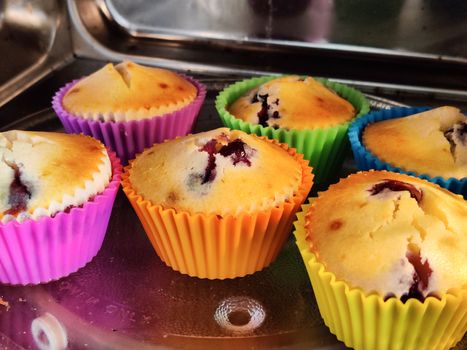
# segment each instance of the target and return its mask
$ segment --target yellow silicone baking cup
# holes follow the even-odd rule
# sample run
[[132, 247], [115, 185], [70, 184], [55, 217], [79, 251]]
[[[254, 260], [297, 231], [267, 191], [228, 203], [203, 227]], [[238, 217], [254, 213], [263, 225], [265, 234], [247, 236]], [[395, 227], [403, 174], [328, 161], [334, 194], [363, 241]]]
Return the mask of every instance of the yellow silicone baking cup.
[[403, 350], [448, 349], [456, 345], [463, 337], [467, 329], [467, 289], [454, 289], [443, 295], [441, 299], [430, 297], [426, 298], [424, 302], [414, 299], [409, 299], [405, 304], [396, 298], [390, 298], [386, 300], [378, 294], [365, 294], [360, 288], [351, 288], [346, 282], [337, 280], [334, 274], [326, 270], [325, 266], [317, 260], [315, 254], [311, 252], [305, 237], [305, 216], [311, 205], [302, 205], [303, 212], [297, 213], [298, 221], [294, 222], [296, 242], [306, 267], [315, 295], [321, 316], [332, 333], [347, 346], [358, 350], [362, 349], [369, 350]]
[[251, 212], [243, 212], [237, 215], [226, 215], [222, 216], [214, 214], [192, 213], [186, 211], [163, 207], [144, 199], [141, 195], [137, 194], [129, 180], [129, 172], [133, 162], [126, 167], [122, 179], [123, 189], [143, 225], [146, 233], [159, 257], [169, 266], [173, 269], [182, 273], [201, 278], [216, 279], [222, 279], [240, 277], [259, 271], [269, 265], [277, 256], [286, 240], [290, 234], [295, 215], [308, 195], [313, 182], [312, 170], [307, 161], [296, 150], [276, 141], [261, 137], [265, 140], [279, 145], [298, 161], [302, 168], [302, 183], [293, 198], [267, 210], [259, 210]]

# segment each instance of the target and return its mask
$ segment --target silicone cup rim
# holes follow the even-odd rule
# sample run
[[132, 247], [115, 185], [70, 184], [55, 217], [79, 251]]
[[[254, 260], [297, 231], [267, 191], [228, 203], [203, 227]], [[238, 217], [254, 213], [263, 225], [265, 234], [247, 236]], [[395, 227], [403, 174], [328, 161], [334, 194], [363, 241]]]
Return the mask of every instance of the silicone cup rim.
[[[86, 77], [85, 76], [78, 79], [74, 79], [63, 86], [55, 93], [52, 99], [52, 106], [56, 114], [74, 120], [84, 120], [88, 122], [92, 125], [94, 124], [104, 125], [109, 124], [124, 125], [133, 124], [144, 121], [153, 121], [157, 119], [161, 119], [165, 120], [176, 116], [176, 114], [183, 114], [190, 109], [196, 104], [199, 103], [202, 105], [205, 99], [207, 92], [206, 86], [197, 80], [186, 74], [176, 73], [186, 79], [197, 88], [197, 93], [195, 97], [191, 102], [179, 109], [168, 113], [139, 119], [117, 121], [113, 120], [104, 121], [86, 118], [78, 116], [66, 110], [62, 103], [63, 99], [68, 91], [77, 83]], [[106, 112], [97, 112], [100, 113], [108, 113]]]
[[[296, 214], [298, 219], [294, 222], [296, 243], [306, 268], [308, 277], [313, 287], [313, 291], [317, 302], [320, 314], [331, 333], [335, 334], [337, 338], [348, 346], [360, 349], [375, 347], [389, 349], [391, 345], [400, 348], [402, 344], [408, 345], [412, 349], [429, 349], [433, 340], [438, 346], [442, 343], [447, 350], [447, 345], [453, 346], [461, 340], [465, 330], [465, 320], [456, 316], [459, 311], [465, 310], [467, 303], [467, 288], [459, 289], [452, 289], [444, 294], [439, 298], [429, 296], [422, 302], [417, 299], [411, 298], [404, 303], [398, 298], [384, 298], [377, 293], [367, 293], [357, 287], [351, 287], [344, 281], [338, 280], [334, 274], [326, 269], [309, 247], [309, 243], [306, 239], [306, 218], [312, 204], [304, 204], [301, 211]], [[443, 328], [439, 333], [432, 333], [428, 338], [424, 336], [426, 326], [433, 328], [439, 324]], [[419, 325], [415, 330], [410, 324], [411, 319]], [[425, 340], [421, 346], [418, 342], [420, 336]], [[406, 332], [410, 332], [410, 338], [406, 338]], [[310, 203], [315, 199], [309, 198]], [[427, 313], [428, 308], [433, 312]]]
[[102, 192], [98, 193], [79, 206], [72, 206], [67, 212], [63, 211], [59, 211], [51, 216], [43, 216], [37, 219], [29, 218], [23, 222], [19, 222], [16, 220], [9, 221], [8, 223], [0, 223], [0, 228], [5, 229], [10, 225], [19, 228], [23, 224], [27, 222], [32, 221], [38, 224], [50, 220], [61, 217], [62, 216], [69, 217], [78, 212], [84, 211], [90, 206], [100, 205], [99, 203], [104, 197], [108, 197], [114, 191], [119, 188], [123, 171], [119, 158], [116, 156], [115, 152], [106, 147], [107, 153], [111, 162], [112, 175], [107, 185]]
[[[341, 83], [333, 82], [328, 79], [322, 78], [314, 78], [318, 81], [335, 92], [341, 97], [351, 103], [359, 112], [347, 122], [326, 127], [321, 128], [305, 129], [281, 128], [275, 129], [271, 126], [265, 127], [259, 124], [253, 124], [245, 121], [234, 116], [225, 108], [237, 98], [230, 100], [229, 96], [235, 89], [240, 88], [239, 94], [242, 94], [263, 83], [271, 80], [285, 76], [286, 75], [271, 75], [269, 76], [255, 77], [239, 81], [227, 86], [221, 91], [218, 94], [215, 101], [215, 106], [221, 117], [226, 117], [238, 121], [242, 129], [247, 128], [261, 130], [261, 135], [265, 135], [269, 133], [274, 133], [278, 130], [282, 130], [285, 133], [313, 131], [314, 130], [331, 130], [343, 126], [347, 126], [353, 121], [367, 114], [370, 110], [370, 104], [364, 95], [356, 89]], [[341, 89], [350, 93], [354, 94], [359, 98], [362, 105], [358, 106], [353, 103], [341, 95], [341, 93], [335, 90], [336, 88]]]
[[[381, 160], [369, 151], [363, 144], [362, 138], [363, 130], [370, 124], [380, 121], [405, 117], [432, 109], [432, 107], [422, 106], [424, 107], [395, 107], [388, 110], [374, 111], [352, 122], [349, 127], [348, 136], [357, 165], [360, 170], [366, 170], [371, 169], [371, 165], [380, 170], [386, 170], [394, 172], [402, 173], [424, 179], [437, 184], [445, 188], [450, 189], [452, 183], [458, 184], [459, 188], [467, 188], [467, 177], [460, 179], [451, 177], [447, 178], [440, 176], [433, 177], [425, 173], [419, 174], [414, 171], [399, 167], [396, 167], [387, 162]], [[369, 163], [370, 167], [366, 166], [362, 166], [362, 162]]]
[[[126, 195], [132, 195], [139, 203], [144, 202], [144, 204], [160, 210], [163, 212], [171, 212], [182, 215], [195, 216], [202, 216], [210, 219], [216, 217], [221, 214], [211, 212], [213, 213], [203, 213], [197, 212], [193, 213], [187, 210], [171, 208], [165, 208], [160, 204], [156, 204], [145, 198], [136, 192], [129, 179], [129, 172], [132, 167], [134, 161], [144, 152], [153, 146], [145, 148], [141, 153], [136, 155], [134, 159], [130, 160], [128, 165], [123, 168], [121, 180], [122, 188]], [[307, 187], [309, 181], [313, 186], [314, 175], [312, 171], [313, 169], [304, 158], [302, 154], [297, 152], [295, 148], [291, 147], [287, 144], [281, 143], [274, 139], [269, 139], [264, 136], [251, 135], [253, 136], [278, 145], [292, 156], [293, 156], [296, 161], [299, 162], [302, 169], [302, 182], [297, 190], [297, 193], [292, 196], [293, 200], [288, 199], [278, 206], [273, 206], [265, 210], [281, 207], [286, 204], [295, 205], [304, 196], [298, 196], [298, 193], [302, 193]], [[227, 213], [221, 216], [224, 218], [234, 218], [238, 216], [238, 214]], [[309, 190], [303, 199], [305, 200]], [[310, 170], [309, 172], [305, 172], [305, 170]], [[244, 214], [249, 214], [251, 213], [245, 212]], [[166, 140], [165, 142], [172, 141], [170, 140]], [[253, 212], [259, 211], [258, 209]]]
[[[280, 128], [276, 129], [246, 122], [231, 115], [227, 110], [227, 106], [247, 91], [264, 82], [277, 78], [277, 76], [265, 76], [242, 80], [228, 86], [219, 93], [215, 102], [216, 109], [224, 125], [232, 129], [237, 129], [248, 133], [275, 139], [297, 149], [297, 152], [304, 154], [305, 159], [309, 160], [314, 169], [315, 183], [326, 182], [328, 178], [333, 176], [343, 162], [344, 153], [348, 146], [347, 131], [350, 121], [325, 128], [305, 129], [292, 129]], [[325, 80], [318, 79], [341, 96], [352, 103], [359, 112], [354, 118], [359, 118], [369, 112], [369, 103], [361, 92], [346, 85]]]

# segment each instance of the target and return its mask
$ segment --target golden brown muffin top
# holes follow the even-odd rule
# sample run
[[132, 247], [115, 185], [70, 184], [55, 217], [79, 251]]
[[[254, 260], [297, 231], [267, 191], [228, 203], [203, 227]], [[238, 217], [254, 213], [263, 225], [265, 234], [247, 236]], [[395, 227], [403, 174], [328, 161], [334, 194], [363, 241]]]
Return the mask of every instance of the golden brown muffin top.
[[230, 131], [226, 128], [220, 128], [215, 130], [187, 136], [156, 145], [144, 151], [132, 164], [129, 175], [129, 180], [137, 193], [154, 204], [161, 205], [165, 208], [173, 208], [195, 213], [234, 214], [272, 208], [293, 197], [302, 183], [302, 166], [296, 159], [277, 143], [235, 130]]
[[311, 77], [301, 78], [297, 76], [287, 76], [271, 80], [251, 90], [227, 107], [230, 114], [249, 123], [277, 128], [300, 129], [311, 129], [335, 126], [349, 121], [356, 115], [356, 111], [352, 104], [339, 96], [334, 92]]
[[354, 174], [330, 187], [328, 191], [321, 193], [312, 206], [306, 218], [307, 239], [310, 243], [311, 249], [328, 270], [334, 273], [338, 280], [343, 280], [355, 287], [359, 287], [368, 293], [376, 292], [383, 296], [414, 297], [421, 299], [431, 293], [437, 294], [446, 293], [450, 288], [467, 288], [467, 202], [460, 196], [454, 194], [434, 184], [411, 176], [383, 171], [371, 171]]
[[29, 217], [36, 219], [42, 216], [50, 216], [70, 206], [79, 206], [96, 194], [103, 191], [109, 182], [111, 175], [111, 169], [110, 160], [105, 147], [97, 140], [87, 136], [47, 132], [38, 132], [14, 130], [0, 133], [0, 222], [7, 222], [15, 219], [21, 222]]
[[378, 122], [369, 125], [364, 129], [362, 139], [364, 145], [374, 155], [384, 161], [407, 171], [414, 171], [419, 174], [426, 174], [432, 177], [440, 176], [446, 178], [454, 178], [461, 179], [467, 176], [467, 117], [461, 113], [456, 107], [445, 106], [410, 116]]
[[186, 79], [169, 70], [157, 68], [142, 66], [132, 62], [125, 61], [116, 65], [108, 64], [101, 69], [76, 83], [64, 96], [62, 102], [65, 110], [77, 116], [90, 119], [101, 120], [136, 120], [158, 116], [178, 110], [190, 103], [196, 98], [197, 90], [195, 86]]

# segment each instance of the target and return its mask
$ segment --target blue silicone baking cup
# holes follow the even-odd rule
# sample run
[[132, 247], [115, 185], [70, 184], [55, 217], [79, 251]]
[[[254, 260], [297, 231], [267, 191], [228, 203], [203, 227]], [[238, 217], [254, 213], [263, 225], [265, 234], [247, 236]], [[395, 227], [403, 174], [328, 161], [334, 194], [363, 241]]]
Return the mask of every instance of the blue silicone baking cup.
[[390, 109], [373, 112], [354, 120], [350, 125], [348, 135], [357, 166], [361, 170], [371, 170], [369, 169], [385, 170], [402, 173], [418, 177], [434, 183], [455, 193], [463, 195], [464, 199], [467, 199], [467, 178], [458, 179], [454, 178], [432, 177], [426, 174], [419, 174], [413, 171], [407, 170], [393, 166], [390, 164], [381, 160], [366, 149], [362, 142], [362, 133], [366, 126], [373, 123], [385, 120], [399, 118], [419, 113], [431, 109], [431, 107], [399, 107]]

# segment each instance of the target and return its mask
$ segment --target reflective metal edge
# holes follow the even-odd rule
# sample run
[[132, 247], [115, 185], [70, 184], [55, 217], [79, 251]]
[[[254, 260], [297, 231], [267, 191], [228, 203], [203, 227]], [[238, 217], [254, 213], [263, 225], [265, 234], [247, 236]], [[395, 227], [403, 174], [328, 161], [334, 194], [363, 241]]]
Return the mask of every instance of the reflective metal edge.
[[[95, 0], [102, 13], [110, 21], [117, 25], [128, 34], [136, 38], [152, 39], [173, 40], [192, 42], [207, 42], [212, 43], [214, 41], [219, 44], [234, 43], [239, 41], [222, 35], [214, 35], [209, 38], [192, 32], [180, 30], [174, 31], [161, 28], [153, 28], [149, 26], [141, 25], [137, 27], [133, 25], [123, 17], [109, 0]], [[451, 56], [419, 53], [414, 51], [400, 51], [362, 46], [347, 45], [343, 44], [296, 42], [289, 40], [268, 39], [254, 38], [248, 38], [247, 43], [281, 47], [293, 47], [317, 49], [325, 51], [341, 51], [357, 53], [398, 57], [402, 58], [406, 57], [432, 60], [448, 62], [467, 63], [467, 58]]]
[[11, 79], [0, 87], [0, 107], [9, 101], [33, 85], [51, 72], [69, 63], [73, 58], [72, 46], [70, 41], [69, 24], [65, 4], [60, 1], [54, 1], [56, 10], [54, 27], [51, 33], [51, 43], [47, 50], [37, 62]]
[[[78, 4], [73, 0], [67, 0], [67, 4], [70, 18], [74, 50], [77, 56], [102, 60], [115, 61], [120, 61], [127, 59], [142, 64], [177, 70], [190, 71], [205, 74], [244, 75], [278, 75], [282, 72], [267, 71], [259, 69], [240, 69], [217, 65], [213, 65], [193, 63], [185, 61], [145, 56], [133, 55], [126, 52], [120, 52], [109, 49], [100, 43], [87, 29], [80, 16]], [[336, 81], [345, 83], [361, 89], [366, 92], [374, 93], [378, 91], [382, 91], [391, 94], [395, 92], [402, 91], [405, 93], [411, 93], [421, 96], [435, 98], [439, 97], [457, 100], [467, 100], [467, 91], [452, 89], [445, 89], [417, 86], [413, 86], [372, 82], [335, 79], [329, 79]], [[104, 0], [96, 0], [96, 7], [92, 10], [107, 16], [108, 8], [106, 9]]]
[[[67, 0], [68, 10], [70, 18], [74, 50], [75, 54], [83, 57], [103, 60], [118, 61], [128, 59], [138, 63], [156, 66], [163, 68], [198, 72], [203, 73], [243, 74], [257, 75], [272, 74], [265, 71], [257, 70], [252, 70], [236, 69], [209, 65], [192, 63], [184, 61], [134, 55], [115, 51], [104, 46], [90, 34], [82, 20], [79, 12], [78, 3], [73, 0]], [[98, 12], [98, 8], [92, 9]], [[99, 15], [97, 12], [95, 15]]]

